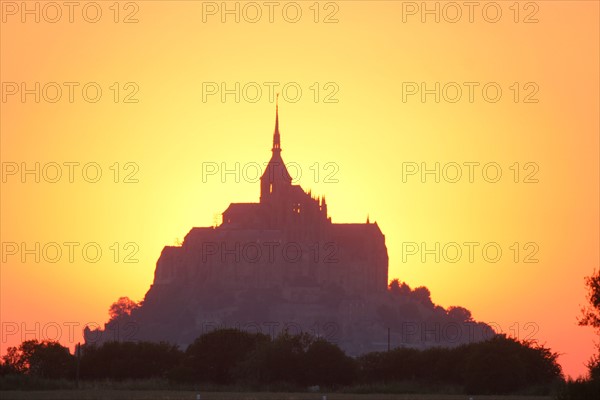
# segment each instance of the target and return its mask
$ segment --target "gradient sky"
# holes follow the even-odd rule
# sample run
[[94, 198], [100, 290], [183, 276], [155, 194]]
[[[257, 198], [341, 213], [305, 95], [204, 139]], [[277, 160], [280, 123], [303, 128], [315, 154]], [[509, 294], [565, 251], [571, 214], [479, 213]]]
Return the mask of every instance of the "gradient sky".
[[[182, 239], [193, 226], [213, 226], [230, 202], [258, 202], [259, 184], [253, 181], [256, 163], [263, 165], [270, 157], [275, 105], [266, 82], [278, 83], [283, 159], [301, 171], [298, 184], [326, 197], [333, 222], [377, 221], [385, 235], [390, 259], [389, 277], [430, 288], [433, 301], [443, 306], [460, 305], [472, 310], [474, 317], [520, 339], [535, 339], [560, 353], [564, 371], [573, 377], [585, 373], [585, 362], [593, 352], [593, 331], [577, 326], [576, 319], [585, 300], [584, 277], [599, 267], [599, 6], [598, 1], [478, 2], [475, 9], [427, 1], [428, 10], [439, 9], [439, 15], [422, 13], [422, 2], [380, 1], [278, 2], [269, 21], [269, 8], [262, 3], [227, 2], [227, 8], [240, 14], [224, 14], [221, 2], [190, 1], [80, 2], [71, 10], [41, 2], [26, 2], [33, 14], [24, 14], [20, 2], [1, 1], [1, 158], [2, 162], [1, 221], [2, 258], [0, 288], [1, 352], [27, 338], [55, 338], [72, 347], [80, 339], [83, 325], [105, 323], [109, 305], [122, 295], [140, 301], [150, 286], [161, 249]], [[429, 250], [440, 244], [439, 263], [429, 254], [422, 261], [423, 242]], [[470, 262], [464, 242], [479, 242]], [[434, 169], [439, 162], [440, 182], [420, 170]], [[434, 93], [421, 97], [421, 84], [433, 92], [439, 82], [439, 103]], [[40, 174], [21, 175], [22, 167], [33, 169], [39, 163]], [[22, 248], [34, 249], [39, 242], [39, 262]], [[219, 174], [207, 176], [202, 170], [217, 165]], [[495, 247], [502, 248], [502, 258], [491, 263]], [[72, 263], [66, 243], [75, 242]], [[92, 263], [96, 247], [102, 250], [100, 260]], [[454, 262], [456, 246], [458, 242], [463, 256]], [[231, 93], [221, 98], [222, 82]], [[222, 168], [240, 171], [221, 176]], [[457, 164], [463, 176], [455, 183]], [[471, 183], [468, 165], [475, 166]], [[58, 164], [62, 176], [55, 181]], [[33, 91], [22, 98], [22, 89]]]

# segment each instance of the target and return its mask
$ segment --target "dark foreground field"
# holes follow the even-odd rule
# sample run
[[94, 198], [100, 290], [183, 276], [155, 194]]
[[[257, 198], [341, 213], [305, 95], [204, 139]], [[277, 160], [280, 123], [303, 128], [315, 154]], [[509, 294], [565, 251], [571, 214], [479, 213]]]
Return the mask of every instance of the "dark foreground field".
[[[114, 400], [196, 400], [199, 392], [189, 391], [143, 391], [121, 390], [66, 390], [62, 391], [0, 391], [0, 398], [4, 400]], [[477, 396], [455, 395], [417, 394], [357, 394], [334, 393], [326, 395], [328, 400], [467, 400], [547, 400], [551, 397], [537, 396]], [[200, 394], [202, 400], [323, 400], [324, 394], [314, 393], [266, 393], [205, 392]]]

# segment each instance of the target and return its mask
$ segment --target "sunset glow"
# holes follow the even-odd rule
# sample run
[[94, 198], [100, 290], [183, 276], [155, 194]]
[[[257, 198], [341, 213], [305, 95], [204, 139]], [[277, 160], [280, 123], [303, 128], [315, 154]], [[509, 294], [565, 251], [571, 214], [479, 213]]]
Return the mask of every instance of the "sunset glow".
[[[333, 223], [376, 221], [385, 236], [389, 257], [389, 280], [397, 278], [413, 287], [428, 286], [436, 304], [469, 308], [474, 318], [516, 338], [537, 340], [557, 352], [565, 374], [575, 377], [586, 373], [585, 364], [594, 351], [594, 331], [576, 325], [585, 297], [584, 279], [599, 265], [599, 3], [594, 1], [480, 2], [473, 8], [458, 3], [385, 1], [281, 2], [271, 8], [262, 2], [142, 1], [79, 2], [71, 9], [62, 3], [3, 1], [0, 37], [2, 187], [1, 192], [0, 353], [26, 339], [56, 339], [72, 348], [81, 340], [84, 325], [101, 326], [108, 320], [108, 306], [122, 296], [141, 301], [153, 281], [154, 268], [164, 246], [179, 243], [191, 228], [221, 224], [221, 214], [230, 203], [259, 202], [261, 169], [270, 158], [277, 92], [282, 156], [297, 184], [326, 199]], [[34, 12], [23, 13], [22, 3]]]

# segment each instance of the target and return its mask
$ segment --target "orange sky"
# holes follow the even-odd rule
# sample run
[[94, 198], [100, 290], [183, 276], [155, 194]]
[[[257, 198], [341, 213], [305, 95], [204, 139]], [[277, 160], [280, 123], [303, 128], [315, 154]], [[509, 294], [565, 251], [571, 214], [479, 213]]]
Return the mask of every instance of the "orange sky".
[[[468, 307], [475, 317], [520, 338], [536, 339], [558, 352], [566, 374], [576, 376], [585, 372], [584, 364], [593, 351], [593, 331], [576, 326], [576, 318], [585, 300], [584, 277], [599, 267], [599, 92], [599, 7], [597, 1], [478, 2], [472, 10], [461, 2], [426, 2], [431, 14], [424, 13], [422, 2], [391, 1], [279, 2], [271, 8], [263, 3], [227, 2], [228, 15], [220, 2], [183, 1], [79, 2], [71, 9], [62, 2], [26, 2], [28, 13], [19, 2], [1, 1], [1, 158], [2, 162], [0, 319], [2, 324], [0, 352], [26, 338], [56, 338], [71, 346], [79, 340], [85, 323], [104, 324], [109, 305], [122, 295], [141, 301], [151, 282], [161, 248], [183, 238], [192, 226], [210, 226], [230, 202], [258, 202], [259, 184], [252, 182], [254, 165], [268, 161], [275, 113], [269, 90], [280, 91], [280, 123], [284, 161], [299, 166], [301, 186], [326, 197], [333, 222], [378, 221], [385, 235], [390, 259], [390, 279], [397, 277], [413, 286], [427, 285], [435, 303]], [[439, 243], [440, 262], [420, 250], [434, 248]], [[220, 168], [216, 175], [202, 176], [208, 165]], [[477, 242], [471, 263], [466, 242]], [[497, 262], [489, 261], [498, 246], [503, 254]], [[439, 175], [422, 173], [423, 167], [434, 170], [439, 162]], [[23, 167], [34, 170], [39, 162], [39, 173], [22, 174]], [[456, 246], [457, 242], [463, 256], [454, 262]], [[220, 176], [223, 168], [240, 172]]]

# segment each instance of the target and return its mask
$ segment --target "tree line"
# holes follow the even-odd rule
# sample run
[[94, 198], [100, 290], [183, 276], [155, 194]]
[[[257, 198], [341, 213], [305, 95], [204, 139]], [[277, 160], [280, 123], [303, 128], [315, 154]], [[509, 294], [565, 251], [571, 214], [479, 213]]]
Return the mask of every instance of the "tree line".
[[77, 376], [83, 380], [122, 380], [160, 378], [176, 384], [234, 385], [256, 389], [267, 389], [275, 385], [299, 389], [317, 385], [335, 390], [361, 385], [388, 385], [400, 382], [420, 383], [425, 388], [440, 385], [453, 385], [470, 394], [499, 394], [519, 392], [534, 386], [546, 393], [562, 378], [561, 368], [557, 362], [557, 354], [533, 342], [521, 341], [500, 334], [484, 342], [473, 343], [453, 348], [432, 348], [424, 350], [402, 347], [385, 352], [372, 352], [353, 359], [334, 344], [306, 333], [295, 335], [284, 333], [274, 338], [260, 333], [251, 333], [234, 329], [221, 329], [201, 335], [184, 351], [169, 343], [137, 342], [107, 342], [100, 345], [88, 344], [81, 346], [78, 355], [70, 354], [69, 349], [56, 342], [30, 340], [9, 349], [2, 359], [0, 375], [22, 375], [50, 379], [73, 379]]

